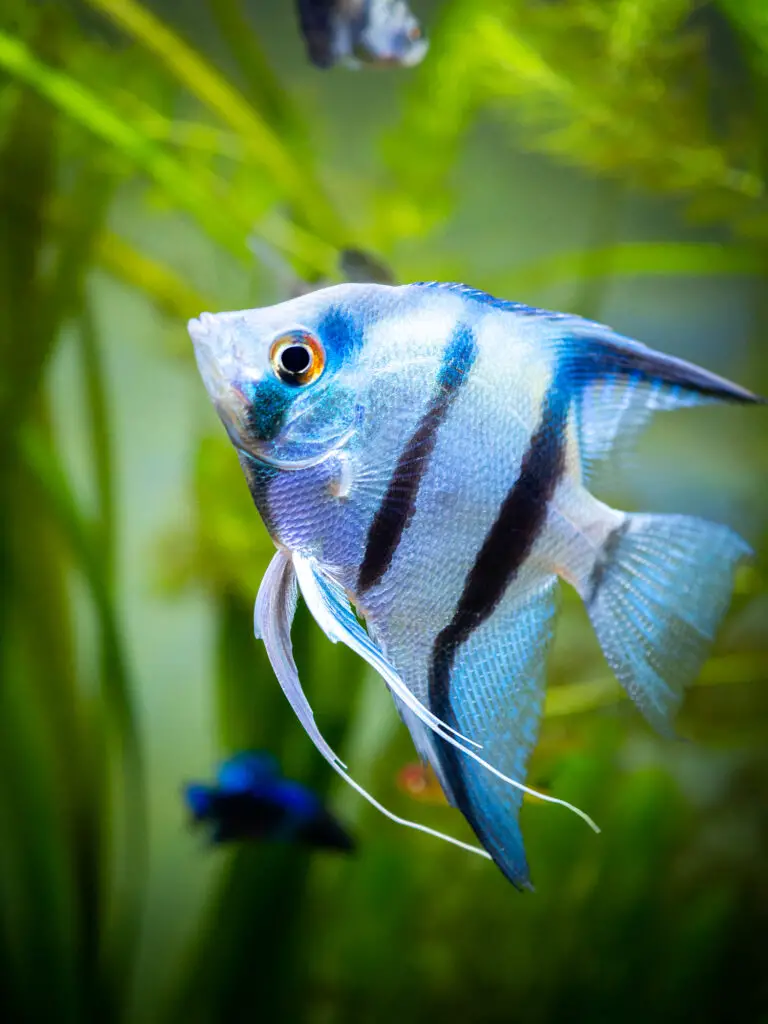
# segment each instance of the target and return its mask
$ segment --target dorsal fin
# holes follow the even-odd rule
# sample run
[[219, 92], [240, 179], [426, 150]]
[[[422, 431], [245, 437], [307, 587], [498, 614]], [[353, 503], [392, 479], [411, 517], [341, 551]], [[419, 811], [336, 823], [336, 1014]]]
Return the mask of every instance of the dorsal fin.
[[765, 399], [722, 377], [679, 358], [663, 354], [615, 333], [605, 326], [573, 317], [569, 319], [567, 336], [556, 342], [559, 358], [566, 362], [574, 389], [579, 442], [585, 471], [592, 462], [610, 455], [619, 440], [626, 446], [644, 426], [654, 412], [694, 406], [715, 401], [724, 401], [745, 404], [765, 404]]
[[561, 316], [562, 314], [551, 313], [525, 304], [498, 298], [484, 291], [456, 282], [423, 281], [414, 283], [413, 287], [436, 289], [459, 294], [464, 297], [490, 307], [525, 316]]
[[638, 342], [618, 334], [606, 326], [577, 317], [566, 317], [558, 323], [558, 328], [566, 327], [561, 343], [561, 358], [569, 359], [572, 363], [575, 383], [589, 384], [600, 378], [620, 378], [642, 383], [649, 386], [661, 385], [671, 389], [680, 389], [694, 393], [702, 398], [748, 404], [765, 404], [766, 400], [741, 386], [685, 360], [656, 351]]
[[751, 404], [765, 404], [765, 399], [722, 377], [679, 358], [661, 353], [616, 332], [605, 325], [570, 314], [551, 311], [497, 298], [483, 291], [458, 283], [418, 282], [417, 287], [440, 289], [455, 293], [489, 308], [541, 322], [542, 347], [548, 350], [570, 370], [566, 375], [573, 387], [580, 449], [585, 465], [610, 454], [620, 436], [627, 443], [643, 427], [653, 412], [717, 401]]

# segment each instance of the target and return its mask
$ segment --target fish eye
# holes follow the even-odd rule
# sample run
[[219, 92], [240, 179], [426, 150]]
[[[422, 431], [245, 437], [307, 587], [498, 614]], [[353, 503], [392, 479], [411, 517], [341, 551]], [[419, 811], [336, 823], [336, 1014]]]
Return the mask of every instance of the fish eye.
[[319, 378], [325, 366], [325, 352], [319, 339], [305, 331], [294, 331], [280, 336], [272, 343], [270, 354], [270, 362], [274, 372], [284, 383], [299, 386], [311, 384]]

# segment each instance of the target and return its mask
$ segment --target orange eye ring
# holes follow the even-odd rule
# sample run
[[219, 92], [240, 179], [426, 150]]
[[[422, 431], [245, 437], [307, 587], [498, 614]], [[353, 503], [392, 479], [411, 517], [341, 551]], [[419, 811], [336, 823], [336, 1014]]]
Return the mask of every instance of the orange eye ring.
[[317, 380], [325, 368], [325, 350], [317, 337], [305, 331], [297, 330], [280, 336], [273, 341], [270, 351], [270, 363], [275, 374], [282, 382], [295, 386], [305, 386]]

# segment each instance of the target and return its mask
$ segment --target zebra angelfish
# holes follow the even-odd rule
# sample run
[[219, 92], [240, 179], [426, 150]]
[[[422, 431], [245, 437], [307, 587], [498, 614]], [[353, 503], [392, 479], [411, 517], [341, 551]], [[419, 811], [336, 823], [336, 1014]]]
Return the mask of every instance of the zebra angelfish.
[[417, 20], [404, 0], [297, 0], [297, 9], [300, 29], [304, 38], [309, 59], [317, 68], [326, 69], [340, 63], [355, 69], [365, 64], [374, 65], [414, 66], [423, 59], [428, 49], [428, 43]]
[[335, 769], [363, 793], [321, 736], [300, 683], [291, 651], [290, 628], [299, 589], [314, 617], [332, 641], [343, 641], [378, 670], [388, 686], [420, 756], [431, 765], [450, 803], [462, 812], [488, 855], [517, 887], [529, 887], [529, 875], [518, 818], [529, 756], [537, 740], [559, 579], [580, 593], [612, 671], [649, 721], [667, 732], [686, 685], [695, 678], [730, 598], [736, 564], [750, 549], [731, 529], [685, 516], [636, 514], [613, 510], [587, 490], [588, 468], [641, 426], [652, 411], [718, 400], [754, 404], [762, 399], [712, 373], [628, 339], [597, 323], [498, 299], [457, 284], [422, 283], [399, 287], [374, 284], [340, 284], [264, 309], [203, 315], [189, 324], [201, 375], [236, 449], [256, 505], [278, 548], [261, 584], [254, 620], [280, 683], [310, 737]]

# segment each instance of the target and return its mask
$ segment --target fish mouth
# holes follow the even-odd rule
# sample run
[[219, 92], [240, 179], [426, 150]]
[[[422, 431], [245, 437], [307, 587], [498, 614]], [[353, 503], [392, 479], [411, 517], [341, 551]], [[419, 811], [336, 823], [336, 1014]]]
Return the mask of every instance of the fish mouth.
[[213, 314], [203, 313], [197, 318], [190, 319], [187, 326], [189, 334], [192, 340], [198, 367], [204, 383], [211, 397], [218, 406], [218, 400], [231, 390], [231, 381], [236, 377], [237, 367], [237, 359], [232, 342], [227, 332], [222, 332]]
[[222, 329], [215, 315], [203, 312], [198, 318], [191, 319], [188, 323], [188, 331], [193, 343], [197, 365], [204, 384], [230, 439], [236, 448], [244, 450], [243, 435], [247, 422], [248, 404], [245, 393], [238, 382], [242, 380], [242, 361], [229, 332]]

